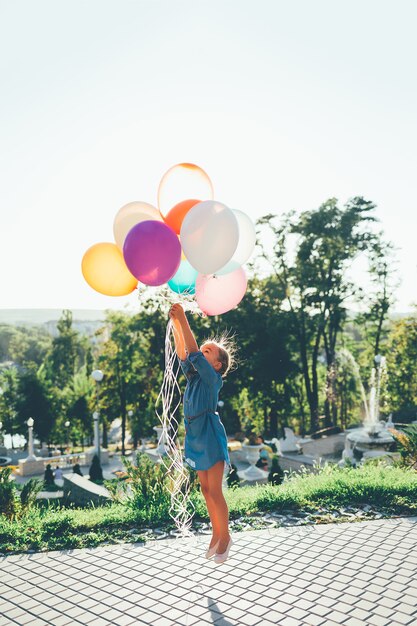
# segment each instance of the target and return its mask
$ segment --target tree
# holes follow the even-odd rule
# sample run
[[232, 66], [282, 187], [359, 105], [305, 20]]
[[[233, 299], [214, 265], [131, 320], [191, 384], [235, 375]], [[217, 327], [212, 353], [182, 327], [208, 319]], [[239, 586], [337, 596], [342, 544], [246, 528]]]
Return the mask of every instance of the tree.
[[242, 418], [243, 414], [238, 399], [241, 393], [248, 403], [248, 420], [257, 420], [257, 427], [266, 436], [277, 436], [292, 410], [293, 387], [298, 373], [297, 365], [293, 359], [294, 339], [288, 312], [281, 310], [280, 305], [284, 296], [280, 285], [273, 275], [262, 279], [255, 276], [249, 280], [246, 294], [240, 305], [223, 316], [202, 317], [188, 313], [198, 343], [227, 334], [234, 338], [237, 349], [237, 361], [234, 369], [226, 375], [220, 397], [225, 406], [220, 411], [226, 430], [231, 433], [240, 431], [245, 428]]
[[51, 349], [46, 361], [46, 367], [48, 371], [48, 378], [52, 384], [61, 389], [70, 384], [72, 379], [80, 364], [78, 359], [79, 347], [79, 333], [72, 328], [72, 312], [69, 310], [64, 310], [60, 319], [57, 324], [58, 336], [53, 338]]
[[37, 374], [33, 369], [25, 371], [21, 376], [19, 383], [18, 419], [23, 433], [27, 430], [26, 423], [29, 417], [34, 418], [34, 432], [41, 441], [50, 441], [50, 436], [54, 426], [56, 417], [54, 406], [54, 400], [44, 381]]
[[10, 358], [16, 363], [27, 368], [30, 367], [39, 367], [44, 361], [48, 352], [51, 347], [51, 337], [43, 328], [32, 327], [28, 328], [20, 328], [16, 329], [16, 333], [12, 336], [9, 347]]
[[[133, 409], [133, 419], [139, 419], [143, 423], [144, 419], [155, 421], [155, 402], [162, 382], [166, 318], [162, 319], [162, 314], [157, 310], [150, 314], [145, 310], [134, 316], [121, 313], [109, 313], [106, 319], [106, 332], [108, 336], [102, 347], [98, 362], [105, 375], [101, 387], [101, 407], [103, 411], [103, 417], [108, 422], [119, 416], [122, 421], [122, 454], [125, 455], [125, 440], [128, 409]], [[144, 434], [141, 428], [136, 429], [138, 435]], [[152, 410], [148, 411], [151, 403]]]
[[27, 367], [35, 365], [40, 366], [44, 359], [51, 345], [51, 338], [45, 329], [36, 326], [26, 327], [16, 327], [9, 325], [0, 325], [0, 362], [6, 362], [11, 361], [17, 365]]
[[8, 367], [0, 370], [0, 418], [3, 424], [3, 429], [6, 433], [11, 435], [12, 447], [13, 450], [13, 435], [20, 431], [18, 418], [19, 396], [19, 377], [17, 367]]
[[417, 315], [404, 318], [393, 323], [387, 346], [388, 389], [390, 400], [390, 407], [397, 421], [403, 421], [407, 422], [417, 418], [417, 371], [416, 367], [417, 357]]
[[[53, 338], [51, 347], [42, 366], [38, 369], [38, 377], [43, 383], [51, 401], [51, 406], [54, 417], [53, 427], [49, 431], [49, 435], [53, 438], [55, 443], [63, 445], [63, 439], [66, 435], [65, 421], [72, 418], [71, 411], [78, 398], [76, 387], [77, 376], [86, 377], [91, 370], [92, 358], [92, 348], [88, 339], [80, 335], [73, 327], [72, 311], [63, 310], [62, 315], [57, 324], [58, 335]], [[87, 422], [78, 425], [83, 429], [88, 432]], [[89, 412], [84, 411], [82, 421], [87, 419]], [[80, 411], [85, 409], [85, 401], [83, 408], [77, 407]], [[74, 431], [77, 431], [77, 424], [74, 424]], [[81, 396], [87, 392], [83, 389]], [[90, 385], [90, 395], [92, 385]]]
[[[258, 221], [259, 227], [267, 227], [274, 236], [272, 252], [265, 246], [263, 238], [259, 240], [261, 256], [271, 267], [285, 294], [285, 303], [289, 310], [297, 339], [303, 377], [310, 414], [310, 426], [313, 431], [319, 428], [319, 356], [323, 347], [328, 370], [327, 388], [331, 388], [331, 373], [336, 351], [337, 340], [346, 318], [346, 302], [356, 294], [355, 285], [349, 280], [347, 270], [358, 254], [369, 250], [376, 237], [368, 225], [376, 220], [371, 214], [375, 204], [360, 197], [355, 197], [342, 208], [338, 207], [337, 200], [333, 198], [321, 205], [317, 210], [305, 211], [297, 218], [294, 213], [287, 214], [277, 226], [272, 215], [265, 216]], [[331, 411], [330, 397], [325, 398], [326, 425], [331, 426], [335, 419], [335, 411]]]
[[356, 316], [355, 322], [363, 330], [366, 340], [370, 346], [372, 359], [381, 352], [381, 347], [386, 345], [388, 334], [388, 313], [395, 300], [394, 294], [398, 284], [393, 244], [383, 241], [382, 237], [373, 243], [369, 257], [369, 269], [370, 285], [366, 291], [362, 291], [361, 298], [364, 311]]
[[93, 434], [92, 419], [92, 414], [94, 410], [94, 383], [88, 370], [88, 365], [86, 364], [74, 375], [69, 388], [69, 396], [67, 402], [68, 406], [63, 422], [67, 419], [70, 421], [70, 434], [72, 440], [78, 439], [81, 443], [83, 451], [84, 449], [84, 437], [91, 439]]

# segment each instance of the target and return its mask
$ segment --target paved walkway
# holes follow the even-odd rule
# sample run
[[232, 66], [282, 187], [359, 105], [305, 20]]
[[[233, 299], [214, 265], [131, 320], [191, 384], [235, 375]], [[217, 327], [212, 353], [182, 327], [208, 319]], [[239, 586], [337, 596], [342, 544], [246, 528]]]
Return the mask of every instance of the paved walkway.
[[11, 556], [0, 559], [0, 625], [89, 625], [97, 626], [118, 625], [188, 626], [214, 624], [218, 626], [302, 626], [417, 625], [417, 517], [373, 521], [273, 529], [232, 534], [235, 542], [227, 563], [217, 565], [203, 557], [209, 537], [201, 535], [186, 539], [156, 541], [146, 544], [126, 544], [98, 548]]

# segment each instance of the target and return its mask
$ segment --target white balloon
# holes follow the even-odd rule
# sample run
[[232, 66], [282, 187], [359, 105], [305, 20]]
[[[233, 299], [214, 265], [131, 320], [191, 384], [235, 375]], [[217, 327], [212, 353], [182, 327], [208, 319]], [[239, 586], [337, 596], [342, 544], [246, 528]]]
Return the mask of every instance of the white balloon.
[[123, 245], [126, 237], [130, 230], [137, 224], [146, 220], [152, 220], [163, 221], [159, 210], [146, 202], [136, 201], [124, 205], [117, 213], [114, 220], [113, 229], [115, 241], [118, 247], [123, 251]]
[[181, 242], [184, 253], [191, 265], [202, 274], [212, 274], [224, 266], [232, 257], [237, 247], [239, 238], [239, 229], [237, 219], [232, 210], [222, 203], [210, 200], [199, 203], [192, 207], [186, 215], [182, 224], [180, 235]]
[[233, 209], [233, 212], [237, 218], [239, 229], [239, 239], [237, 248], [230, 261], [215, 273], [218, 275], [223, 275], [231, 272], [242, 266], [250, 257], [254, 249], [256, 242], [256, 232], [254, 224], [248, 215], [242, 211]]

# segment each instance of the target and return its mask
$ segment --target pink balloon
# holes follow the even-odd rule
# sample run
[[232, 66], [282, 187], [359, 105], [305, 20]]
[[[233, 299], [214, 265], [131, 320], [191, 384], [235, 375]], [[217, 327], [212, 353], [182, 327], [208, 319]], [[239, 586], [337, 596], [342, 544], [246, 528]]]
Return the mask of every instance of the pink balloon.
[[162, 285], [171, 279], [178, 270], [181, 259], [181, 246], [175, 232], [162, 222], [150, 220], [137, 223], [128, 233], [124, 242], [123, 251], [125, 262], [129, 270], [138, 280], [147, 285], [154, 286]]
[[201, 310], [208, 315], [217, 315], [225, 313], [237, 306], [244, 296], [247, 288], [247, 279], [243, 268], [240, 267], [234, 271], [224, 275], [207, 275], [199, 274], [196, 281], [196, 300]]

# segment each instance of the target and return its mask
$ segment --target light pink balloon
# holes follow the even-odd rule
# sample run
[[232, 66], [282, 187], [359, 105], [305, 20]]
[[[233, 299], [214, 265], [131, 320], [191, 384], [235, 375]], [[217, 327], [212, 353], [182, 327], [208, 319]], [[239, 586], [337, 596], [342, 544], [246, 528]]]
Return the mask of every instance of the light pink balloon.
[[240, 267], [234, 271], [224, 275], [207, 275], [199, 274], [196, 281], [196, 300], [201, 310], [208, 315], [217, 315], [225, 313], [237, 306], [244, 296], [247, 288], [247, 279], [243, 268]]

